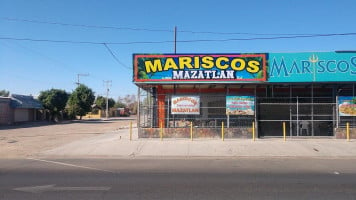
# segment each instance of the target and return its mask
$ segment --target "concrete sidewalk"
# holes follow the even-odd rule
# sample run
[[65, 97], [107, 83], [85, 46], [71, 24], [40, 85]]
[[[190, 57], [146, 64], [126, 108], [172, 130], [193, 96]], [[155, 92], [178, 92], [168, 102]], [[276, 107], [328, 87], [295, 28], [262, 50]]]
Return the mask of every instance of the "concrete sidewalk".
[[49, 150], [40, 153], [36, 156], [45, 157], [124, 157], [128, 158], [139, 157], [149, 157], [153, 156], [158, 157], [356, 157], [356, 140], [347, 141], [340, 139], [332, 139], [328, 138], [322, 139], [308, 139], [288, 138], [286, 142], [281, 138], [256, 139], [256, 141], [249, 139], [225, 139], [225, 141], [218, 139], [195, 139], [192, 141], [189, 139], [163, 139], [162, 142], [159, 138], [151, 139], [137, 139], [137, 129], [133, 129], [133, 141], [129, 140], [129, 129], [122, 129], [117, 131], [103, 134], [83, 139]]

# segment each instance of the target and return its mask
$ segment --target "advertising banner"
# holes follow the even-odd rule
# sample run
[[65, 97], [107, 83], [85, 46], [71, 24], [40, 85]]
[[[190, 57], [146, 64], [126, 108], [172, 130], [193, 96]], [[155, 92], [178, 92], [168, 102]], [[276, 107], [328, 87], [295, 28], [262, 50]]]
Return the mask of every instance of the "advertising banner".
[[226, 99], [226, 114], [229, 115], [254, 115], [255, 111], [255, 100], [254, 96], [227, 96]]
[[175, 114], [194, 115], [199, 115], [200, 113], [200, 97], [198, 96], [172, 96], [171, 101], [171, 114]]
[[163, 54], [161, 55], [157, 54], [153, 55], [147, 54], [133, 54], [134, 64], [134, 83], [160, 83], [185, 82], [196, 83], [203, 82], [205, 83], [212, 82], [216, 83], [217, 81], [230, 83], [243, 82], [255, 82], [266, 81], [267, 74], [266, 59], [267, 54]]
[[268, 82], [318, 82], [351, 81], [356, 81], [356, 53], [336, 52], [320, 52], [316, 53], [269, 53], [268, 70]]
[[338, 97], [339, 109], [339, 116], [356, 116], [356, 97], [350, 96], [340, 96]]

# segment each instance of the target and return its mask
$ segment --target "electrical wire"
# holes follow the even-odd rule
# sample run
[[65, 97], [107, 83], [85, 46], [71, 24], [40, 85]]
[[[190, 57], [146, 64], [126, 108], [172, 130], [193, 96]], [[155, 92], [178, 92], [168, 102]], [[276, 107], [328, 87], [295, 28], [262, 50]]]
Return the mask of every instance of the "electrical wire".
[[23, 41], [40, 42], [46, 42], [59, 43], [63, 43], [80, 44], [91, 44], [100, 45], [104, 43], [100, 42], [95, 42], [79, 41], [75, 41], [61, 40], [57, 40], [41, 39], [24, 38], [23, 38], [3, 37], [0, 37], [1, 40], [12, 40]]
[[[218, 39], [207, 39], [185, 40], [178, 40], [175, 42], [180, 43], [186, 43], [207, 42], [218, 42], [239, 41], [243, 41], [264, 40], [268, 40], [287, 39], [310, 38], [324, 37], [343, 36], [352, 36], [356, 35], [356, 33], [335, 33], [333, 34], [323, 34], [309, 35], [289, 36], [267, 37], [242, 38], [238, 38]], [[101, 45], [105, 44], [118, 45], [122, 45], [143, 44], [155, 44], [168, 43], [172, 43], [175, 41], [144, 41], [122, 42], [103, 42], [81, 41], [60, 40], [40, 39], [24, 38], [4, 37], [0, 37], [1, 40], [15, 40], [37, 42], [47, 42], [60, 43], [83, 44], [88, 44]]]
[[[49, 61], [53, 63], [57, 66], [60, 66], [62, 70], [63, 69], [69, 73], [75, 73], [69, 66], [61, 61], [55, 59], [48, 56], [41, 52], [36, 49], [36, 50], [29, 47], [21, 44], [17, 42], [12, 42], [12, 44], [25, 50], [31, 52], [36, 55], [44, 58]], [[48, 66], [53, 68], [54, 69], [58, 69], [53, 65], [48, 65]], [[10, 48], [14, 48], [4, 43], [2, 43], [6, 46]]]
[[[23, 19], [14, 18], [2, 17], [0, 20], [31, 23], [43, 24], [56, 25], [66, 26], [77, 27], [85, 28], [106, 29], [121, 30], [138, 31], [159, 32], [166, 32], [170, 33], [174, 32], [173, 30], [163, 29], [158, 29], [136, 28], [125, 27], [109, 26], [89, 25], [79, 24], [75, 24], [58, 22], [46, 21]], [[180, 30], [176, 31], [181, 33], [202, 34], [223, 35], [258, 35], [263, 36], [261, 35], [270, 36], [294, 36], [313, 35], [318, 35], [320, 34], [302, 33], [297, 34], [285, 33], [260, 33], [238, 32], [222, 32], [202, 31]]]
[[1, 40], [13, 40], [24, 41], [39, 42], [43, 42], [62, 43], [81, 44], [90, 44], [97, 45], [110, 44], [121, 45], [140, 44], [152, 44], [167, 43], [171, 43], [174, 41], [149, 41], [125, 42], [101, 42], [83, 41], [78, 41], [62, 40], [58, 40], [42, 39], [24, 38], [5, 37], [0, 37]]
[[237, 41], [243, 41], [262, 40], [269, 40], [284, 39], [288, 39], [307, 38], [328, 37], [337, 36], [349, 36], [356, 35], [356, 33], [333, 33], [331, 34], [319, 34], [305, 35], [287, 36], [269, 37], [263, 37], [245, 38], [239, 38], [221, 39], [209, 39], [191, 40], [181, 40], [176, 42], [180, 42], [187, 43], [196, 42], [218, 42]]
[[176, 32], [184, 33], [201, 34], [221, 35], [254, 35], [261, 36], [263, 35], [268, 36], [291, 35], [296, 35], [294, 36], [303, 35], [311, 35], [311, 33], [301, 33], [297, 34], [285, 33], [258, 33], [240, 32], [220, 32], [202, 31], [194, 31], [184, 30], [180, 30]]
[[130, 70], [132, 69], [130, 68], [120, 61], [109, 47], [106, 43], [103, 43], [103, 44], [112, 56], [116, 62], [120, 63], [119, 64], [127, 69], [131, 69]]
[[[104, 45], [116, 62], [120, 64], [122, 66], [127, 69], [131, 69], [119, 60], [113, 52], [109, 47], [109, 44], [113, 45], [117, 45], [122, 44], [120, 45], [139, 44], [152, 44], [167, 43], [171, 43], [175, 41], [147, 41], [125, 42], [103, 42], [81, 41], [58, 40], [41, 39], [23, 38], [4, 37], [0, 37], [0, 40], [16, 40], [20, 41], [43, 42], [63, 43], [78, 44], [85, 44], [100, 45]], [[336, 36], [352, 36], [356, 35], [356, 33], [340, 33], [338, 34], [326, 34], [310, 35], [290, 36], [268, 37], [245, 38], [241, 38], [219, 39], [211, 39], [189, 40], [180, 40], [176, 42], [184, 43], [205, 42], [217, 42], [240, 41], [264, 40], [266, 40], [287, 39], [306, 38], [327, 37]]]
[[14, 21], [32, 23], [44, 24], [57, 25], [65, 26], [80, 27], [87, 28], [106, 29], [127, 30], [134, 31], [142, 31], [161, 32], [174, 32], [171, 30], [159, 29], [155, 29], [137, 28], [122, 27], [106, 26], [91, 25], [75, 24], [66, 23], [56, 22], [45, 21], [31, 20], [25, 19], [7, 18], [0, 18], [1, 20]]
[[[74, 74], [76, 74], [79, 73], [69, 68], [67, 64], [63, 63], [63, 62], [56, 59], [50, 57], [37, 50], [32, 49], [28, 47], [22, 45], [18, 43], [13, 43], [16, 45], [28, 51], [30, 51], [35, 54], [44, 58], [50, 61], [56, 65], [59, 66], [61, 66], [61, 69], [63, 69], [69, 73]], [[91, 78], [95, 80], [102, 80], [102, 78], [96, 77], [98, 76], [92, 74], [89, 78]], [[2, 43], [3, 45], [9, 48], [14, 48], [5, 43]], [[47, 65], [50, 67], [54, 69], [59, 69], [53, 65]], [[40, 83], [44, 83], [43, 81]], [[38, 82], [37, 79], [36, 81]]]

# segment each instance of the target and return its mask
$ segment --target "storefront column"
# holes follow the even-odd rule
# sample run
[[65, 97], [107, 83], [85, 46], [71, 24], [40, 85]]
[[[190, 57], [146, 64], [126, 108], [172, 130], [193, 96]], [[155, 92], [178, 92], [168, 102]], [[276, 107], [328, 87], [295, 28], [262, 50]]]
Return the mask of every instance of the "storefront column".
[[162, 127], [165, 127], [165, 98], [166, 96], [164, 92], [160, 86], [158, 88], [158, 94], [157, 98], [158, 102], [158, 124], [159, 122], [158, 126], [161, 126], [162, 123]]
[[140, 87], [136, 87], [138, 88], [137, 93], [137, 103], [138, 101], [137, 108], [137, 126], [139, 134], [140, 132], [140, 123], [141, 125], [140, 121], [142, 112], [141, 111], [141, 104], [140, 106], [141, 100], [141, 91]]

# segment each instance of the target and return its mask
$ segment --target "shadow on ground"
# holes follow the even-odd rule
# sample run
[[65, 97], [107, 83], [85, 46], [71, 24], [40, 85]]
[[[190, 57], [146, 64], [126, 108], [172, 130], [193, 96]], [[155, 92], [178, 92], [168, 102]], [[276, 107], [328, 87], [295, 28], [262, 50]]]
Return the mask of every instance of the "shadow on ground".
[[38, 127], [55, 125], [64, 124], [80, 123], [83, 124], [96, 124], [109, 123], [113, 123], [117, 121], [123, 121], [132, 120], [132, 121], [136, 119], [135, 117], [125, 117], [121, 118], [99, 119], [71, 120], [66, 120], [58, 122], [45, 121], [25, 122], [13, 123], [15, 124], [9, 125], [0, 125], [0, 130], [6, 130], [22, 128], [29, 128]]

